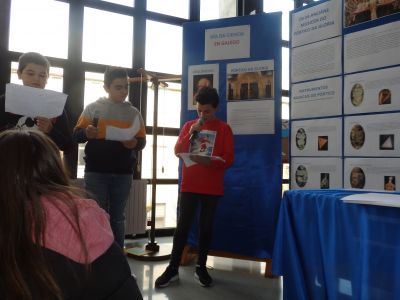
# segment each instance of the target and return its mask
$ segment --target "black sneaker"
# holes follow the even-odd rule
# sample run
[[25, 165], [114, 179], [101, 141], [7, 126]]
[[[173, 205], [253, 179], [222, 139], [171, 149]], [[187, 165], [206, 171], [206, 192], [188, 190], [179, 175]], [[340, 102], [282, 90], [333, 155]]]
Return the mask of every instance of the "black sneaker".
[[157, 288], [161, 288], [169, 286], [171, 282], [173, 282], [179, 280], [179, 275], [178, 270], [174, 269], [173, 269], [169, 266], [168, 266], [162, 275], [157, 278], [155, 282], [155, 287]]
[[199, 283], [200, 285], [204, 287], [210, 287], [213, 281], [210, 275], [208, 274], [206, 266], [196, 266], [195, 277], [195, 278]]

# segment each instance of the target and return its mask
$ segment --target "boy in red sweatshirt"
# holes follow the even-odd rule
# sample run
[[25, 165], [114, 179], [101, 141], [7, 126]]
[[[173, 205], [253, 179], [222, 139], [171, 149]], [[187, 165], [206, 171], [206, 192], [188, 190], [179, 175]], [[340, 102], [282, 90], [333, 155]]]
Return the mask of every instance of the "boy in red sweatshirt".
[[216, 88], [202, 87], [196, 96], [198, 119], [189, 121], [184, 124], [175, 147], [175, 153], [178, 157], [183, 153], [190, 153], [190, 159], [196, 163], [189, 166], [183, 165], [181, 185], [180, 190], [181, 194], [177, 227], [174, 236], [170, 263], [166, 270], [155, 282], [155, 286], [159, 288], [168, 286], [171, 282], [179, 279], [178, 269], [184, 247], [198, 206], [200, 206], [198, 253], [198, 259], [195, 274], [195, 278], [202, 286], [207, 287], [212, 284], [212, 279], [206, 270], [206, 262], [210, 243], [212, 239], [213, 221], [219, 197], [223, 196], [224, 188], [224, 171], [232, 165], [234, 156], [233, 135], [231, 128], [228, 124], [218, 119], [215, 114], [219, 103], [219, 98]]

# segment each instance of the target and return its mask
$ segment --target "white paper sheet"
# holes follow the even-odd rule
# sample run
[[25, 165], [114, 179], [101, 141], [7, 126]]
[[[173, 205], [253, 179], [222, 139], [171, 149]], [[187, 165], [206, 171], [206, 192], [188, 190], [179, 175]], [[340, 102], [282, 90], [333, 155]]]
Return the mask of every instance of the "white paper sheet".
[[296, 47], [305, 44], [314, 42], [336, 36], [341, 35], [341, 7], [342, 1], [330, 1], [315, 5], [308, 8], [292, 14], [292, 47]]
[[60, 116], [63, 111], [67, 97], [67, 95], [59, 92], [26, 86], [9, 83], [6, 85], [5, 104], [5, 111], [19, 115], [35, 118], [38, 117], [54, 118]]
[[400, 110], [400, 67], [395, 67], [366, 72], [358, 73], [345, 76], [344, 79], [344, 113], [349, 114], [373, 112], [381, 112], [395, 110]]
[[131, 127], [127, 128], [119, 128], [112, 126], [107, 126], [106, 129], [106, 134], [105, 139], [107, 140], [120, 141], [126, 141], [130, 140], [136, 135], [139, 130], [141, 125], [140, 122], [139, 118], [136, 118], [133, 123]]
[[[186, 167], [189, 167], [194, 165], [197, 164], [197, 163], [190, 159], [190, 156], [200, 156], [202, 155], [198, 155], [191, 153], [179, 153], [178, 155], [183, 161]], [[223, 162], [225, 162], [225, 160], [218, 156], [211, 156], [209, 157], [213, 160], [219, 160]]]
[[324, 157], [325, 158], [317, 157], [292, 157], [291, 162], [291, 189], [325, 189], [342, 188], [342, 158]]
[[388, 157], [393, 156], [400, 157], [400, 113], [388, 113], [386, 114], [367, 115], [357, 116], [349, 116], [344, 118], [344, 142], [344, 156], [379, 156]]
[[362, 193], [360, 194], [355, 194], [343, 197], [341, 200], [347, 203], [360, 204], [374, 205], [383, 206], [396, 207], [400, 207], [400, 196], [399, 194], [387, 193]]
[[340, 156], [342, 149], [342, 122], [341, 118], [326, 118], [324, 119], [319, 119], [299, 121], [295, 121], [291, 122], [291, 156]]
[[304, 118], [328, 116], [341, 115], [342, 109], [342, 77], [335, 77], [333, 78], [324, 79], [298, 84], [293, 84], [291, 91], [291, 116], [292, 120], [297, 119]]
[[400, 21], [397, 21], [368, 29], [352, 33], [345, 36], [344, 41], [344, 73], [350, 73], [370, 69], [399, 64], [400, 62], [400, 57], [398, 54], [400, 50]]
[[292, 58], [291, 73], [291, 79], [292, 83], [326, 77], [340, 75], [342, 71], [342, 65], [341, 61], [342, 53], [342, 41], [341, 36], [329, 39], [291, 49]]
[[239, 26], [234, 26], [218, 28], [206, 29], [205, 32], [204, 61], [212, 60], [231, 59], [242, 58], [246, 58], [250, 57], [250, 25], [241, 25]]
[[400, 162], [398, 158], [346, 158], [344, 161], [344, 188], [378, 190], [395, 191], [399, 191], [398, 185], [400, 181]]

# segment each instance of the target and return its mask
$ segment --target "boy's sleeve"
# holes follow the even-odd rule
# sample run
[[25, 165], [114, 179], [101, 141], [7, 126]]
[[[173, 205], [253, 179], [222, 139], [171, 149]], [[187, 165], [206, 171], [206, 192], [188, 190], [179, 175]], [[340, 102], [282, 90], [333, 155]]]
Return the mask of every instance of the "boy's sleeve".
[[61, 116], [57, 117], [52, 129], [48, 134], [48, 135], [56, 144], [59, 148], [61, 150], [65, 152], [71, 151], [73, 143], [69, 125], [69, 121], [66, 113], [64, 109], [63, 112]]
[[135, 137], [137, 140], [137, 144], [135, 148], [133, 149], [136, 151], [140, 151], [145, 148], [146, 142], [146, 131], [143, 119], [140, 113], [138, 111], [138, 115], [140, 122], [141, 126], [138, 132]]
[[183, 127], [180, 132], [177, 142], [176, 142], [174, 150], [175, 154], [176, 155], [180, 153], [185, 153], [189, 152], [190, 143], [189, 136], [189, 132], [190, 126], [189, 128], [189, 123], [185, 123]]
[[91, 119], [87, 108], [85, 108], [78, 120], [73, 131], [73, 140], [78, 143], [83, 143], [87, 142], [86, 131], [87, 126], [91, 124]]

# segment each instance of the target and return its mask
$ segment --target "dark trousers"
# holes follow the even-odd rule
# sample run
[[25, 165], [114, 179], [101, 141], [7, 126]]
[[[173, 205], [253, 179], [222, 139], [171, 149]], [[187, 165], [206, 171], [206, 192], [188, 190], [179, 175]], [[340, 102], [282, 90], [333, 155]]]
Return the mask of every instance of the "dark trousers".
[[198, 260], [197, 264], [204, 267], [206, 264], [209, 247], [212, 239], [213, 223], [216, 209], [220, 196], [182, 192], [180, 201], [178, 221], [173, 240], [173, 247], [171, 257], [170, 266], [175, 269], [178, 269], [184, 247], [185, 247], [190, 230], [197, 211], [198, 206], [200, 206], [199, 227], [198, 254]]

